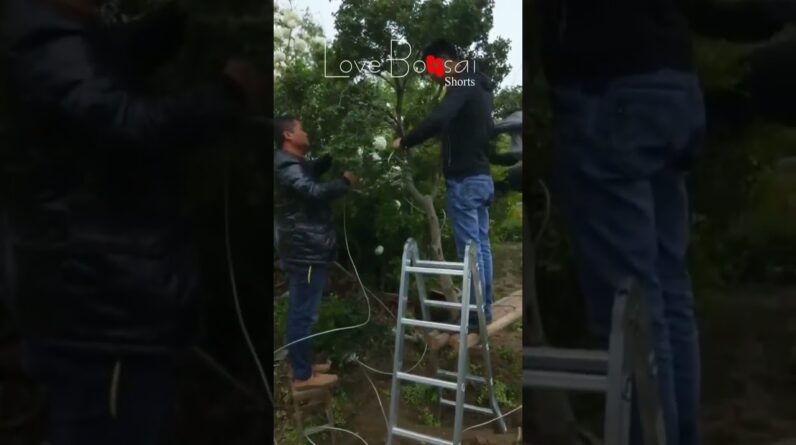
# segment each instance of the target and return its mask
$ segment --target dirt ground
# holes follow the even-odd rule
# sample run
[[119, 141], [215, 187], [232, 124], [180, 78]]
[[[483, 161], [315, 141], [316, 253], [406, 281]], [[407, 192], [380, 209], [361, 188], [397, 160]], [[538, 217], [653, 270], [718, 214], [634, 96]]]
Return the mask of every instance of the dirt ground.
[[702, 334], [704, 408], [703, 413], [703, 429], [706, 445], [775, 445], [796, 444], [796, 288], [777, 288], [755, 287], [714, 297], [703, 315]]
[[[391, 377], [367, 371], [358, 365], [354, 364], [338, 369], [341, 378], [340, 387], [334, 394], [347, 400], [345, 405], [356, 407], [339, 416], [344, 418], [344, 428], [356, 432], [369, 444], [383, 444], [386, 437], [385, 415], [389, 416], [389, 406]], [[492, 337], [492, 362], [496, 380], [517, 388], [516, 403], [521, 403], [521, 329], [518, 323]], [[497, 299], [521, 289], [521, 244], [516, 244], [494, 246], [494, 294]], [[426, 434], [446, 438], [450, 438], [453, 422], [453, 408], [444, 408], [434, 412], [440, 414], [438, 426], [431, 426], [422, 421], [415, 409], [402, 400], [399, 421], [400, 426]], [[467, 432], [465, 444], [512, 445], [516, 443], [522, 420], [521, 408], [506, 417], [508, 432], [504, 434], [496, 434], [490, 424]], [[370, 359], [367, 365], [379, 370], [390, 372], [392, 367], [392, 349]], [[405, 363], [415, 364], [423, 351], [422, 345], [409, 345]], [[363, 444], [360, 440], [346, 433], [336, 433], [336, 445]], [[490, 420], [488, 416], [467, 413], [464, 420], [465, 427], [475, 425]], [[428, 358], [412, 372], [429, 376]], [[455, 362], [450, 358], [443, 358], [443, 368], [451, 370], [455, 368]], [[331, 443], [328, 435], [312, 436], [316, 443]], [[480, 353], [470, 355], [473, 363], [483, 363]], [[517, 406], [501, 406], [503, 413], [507, 412]], [[365, 372], [371, 379], [376, 390], [368, 382]], [[279, 433], [280, 427], [278, 420], [274, 427]], [[473, 392], [476, 388], [468, 386], [468, 391]], [[282, 421], [289, 422], [288, 418], [283, 416]], [[376, 391], [381, 399], [381, 405], [376, 395]], [[315, 418], [322, 423], [323, 418]]]

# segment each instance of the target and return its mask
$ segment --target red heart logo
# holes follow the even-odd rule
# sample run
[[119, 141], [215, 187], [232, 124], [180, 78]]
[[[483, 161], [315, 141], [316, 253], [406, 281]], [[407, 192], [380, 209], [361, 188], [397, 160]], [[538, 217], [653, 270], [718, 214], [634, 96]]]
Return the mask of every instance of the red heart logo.
[[444, 72], [443, 67], [443, 61], [441, 58], [437, 58], [433, 56], [429, 55], [427, 58], [427, 65], [429, 74], [438, 76], [439, 77], [443, 77]]

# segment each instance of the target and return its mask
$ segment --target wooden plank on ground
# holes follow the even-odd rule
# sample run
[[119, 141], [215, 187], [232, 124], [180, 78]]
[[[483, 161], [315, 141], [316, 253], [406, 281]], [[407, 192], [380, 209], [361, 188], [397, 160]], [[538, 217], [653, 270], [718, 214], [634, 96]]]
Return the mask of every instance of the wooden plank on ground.
[[[522, 291], [517, 291], [509, 296], [493, 302], [492, 308], [493, 320], [487, 327], [487, 335], [491, 336], [503, 330], [522, 318]], [[472, 347], [478, 345], [479, 341], [479, 335], [475, 333], [468, 334], [468, 347]], [[449, 344], [458, 351], [459, 336], [455, 335], [450, 338]]]

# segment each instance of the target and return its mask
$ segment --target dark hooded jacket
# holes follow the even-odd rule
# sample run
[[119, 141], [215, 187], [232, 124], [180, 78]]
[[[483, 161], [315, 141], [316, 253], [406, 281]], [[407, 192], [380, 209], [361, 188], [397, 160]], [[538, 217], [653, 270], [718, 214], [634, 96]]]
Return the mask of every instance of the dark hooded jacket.
[[142, 21], [126, 25], [106, 26], [93, 19], [80, 19], [41, 0], [6, 0], [3, 55], [13, 115], [11, 143], [3, 147], [2, 186], [7, 202], [7, 223], [4, 229], [7, 296], [22, 333], [28, 340], [58, 346], [124, 352], [159, 352], [184, 343], [194, 323], [197, 279], [185, 220], [181, 214], [177, 161], [180, 150], [215, 135], [237, 120], [242, 111], [242, 95], [224, 78], [190, 92], [167, 96], [149, 96], [142, 91], [144, 76], [169, 56], [181, 22], [173, 7]]
[[442, 169], [446, 179], [460, 179], [472, 176], [490, 174], [489, 147], [492, 134], [492, 119], [494, 82], [485, 75], [474, 70], [458, 74], [458, 85], [448, 86], [445, 97], [429, 115], [410, 133], [402, 139], [402, 145], [408, 148], [418, 145], [435, 136], [440, 138], [442, 146]]
[[327, 182], [321, 182], [321, 176], [331, 167], [331, 158], [327, 156], [316, 160], [311, 160], [296, 157], [280, 149], [276, 151], [274, 159], [275, 173], [275, 196], [274, 203], [276, 247], [280, 257], [284, 261], [305, 264], [327, 264], [336, 260], [337, 250], [336, 231], [330, 202], [345, 195], [349, 189], [349, 185], [343, 177]]
[[549, 81], [554, 84], [578, 84], [600, 89], [615, 78], [667, 69], [686, 71], [693, 70], [691, 38], [683, 7], [691, 0], [541, 0], [540, 7], [542, 22], [542, 47], [545, 71]]

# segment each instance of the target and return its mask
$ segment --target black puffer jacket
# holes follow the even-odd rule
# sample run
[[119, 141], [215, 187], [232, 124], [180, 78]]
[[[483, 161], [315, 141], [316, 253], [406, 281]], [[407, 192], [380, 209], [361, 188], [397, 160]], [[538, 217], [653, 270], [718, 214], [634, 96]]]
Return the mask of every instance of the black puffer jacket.
[[309, 264], [325, 264], [335, 260], [337, 253], [336, 233], [331, 206], [332, 201], [345, 195], [349, 189], [347, 182], [342, 178], [323, 183], [318, 179], [331, 167], [331, 158], [327, 157], [314, 161], [299, 158], [278, 149], [275, 154], [275, 193], [274, 206], [277, 249], [281, 260]]
[[180, 213], [179, 178], [176, 173], [179, 149], [218, 134], [241, 115], [240, 94], [226, 79], [181, 95], [152, 97], [141, 92], [142, 76], [166, 57], [180, 22], [172, 9], [150, 21], [109, 28], [90, 18], [82, 20], [41, 0], [6, 0], [3, 64], [7, 69], [14, 118], [12, 142], [3, 148], [3, 191], [7, 193], [9, 223], [3, 233], [11, 249], [4, 265], [9, 272], [9, 299], [23, 334], [30, 340], [61, 346], [127, 352], [160, 352], [184, 342], [194, 319], [197, 280], [185, 222]]

